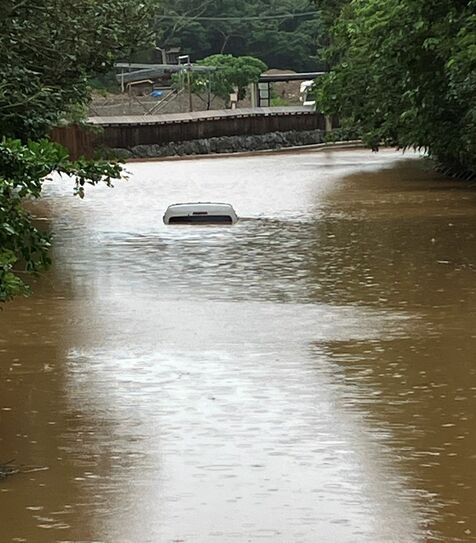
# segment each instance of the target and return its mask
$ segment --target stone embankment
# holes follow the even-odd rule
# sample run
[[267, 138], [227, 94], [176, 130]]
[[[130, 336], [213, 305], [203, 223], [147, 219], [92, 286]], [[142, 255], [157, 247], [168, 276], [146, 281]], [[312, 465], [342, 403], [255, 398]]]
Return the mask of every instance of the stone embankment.
[[179, 142], [172, 142], [162, 145], [140, 145], [127, 149], [112, 149], [111, 151], [114, 156], [121, 159], [144, 158], [155, 158], [176, 156], [201, 155], [278, 149], [289, 147], [318, 144], [324, 142], [324, 132], [320, 130], [275, 132], [261, 135], [233, 136], [225, 136]]

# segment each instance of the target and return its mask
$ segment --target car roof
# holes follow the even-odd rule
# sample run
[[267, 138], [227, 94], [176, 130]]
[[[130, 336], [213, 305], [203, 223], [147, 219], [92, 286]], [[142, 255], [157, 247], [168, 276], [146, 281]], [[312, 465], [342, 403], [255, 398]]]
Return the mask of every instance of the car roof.
[[216, 206], [226, 206], [232, 208], [231, 204], [219, 202], [188, 202], [186, 203], [177, 203], [169, 205], [169, 209], [170, 208], [178, 206], [201, 206], [205, 205]]

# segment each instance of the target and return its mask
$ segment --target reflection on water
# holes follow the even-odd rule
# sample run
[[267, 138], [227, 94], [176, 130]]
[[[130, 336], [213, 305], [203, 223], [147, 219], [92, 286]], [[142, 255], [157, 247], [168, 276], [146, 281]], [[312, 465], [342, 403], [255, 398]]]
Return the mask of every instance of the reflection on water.
[[[212, 541], [361, 542], [476, 541], [476, 371], [473, 352], [476, 342], [476, 196], [472, 187], [434, 177], [420, 161], [388, 151], [374, 154], [362, 150], [244, 158], [130, 164], [131, 179], [112, 190], [97, 188], [83, 201], [73, 199], [63, 181], [52, 184], [37, 212], [48, 218], [56, 238], [55, 268], [35, 285], [35, 296], [9, 304], [0, 316], [0, 459], [47, 469], [18, 476], [0, 484], [0, 517], [3, 541], [206, 542]], [[198, 200], [230, 201], [243, 219], [235, 227], [164, 227], [161, 215], [170, 203]]]

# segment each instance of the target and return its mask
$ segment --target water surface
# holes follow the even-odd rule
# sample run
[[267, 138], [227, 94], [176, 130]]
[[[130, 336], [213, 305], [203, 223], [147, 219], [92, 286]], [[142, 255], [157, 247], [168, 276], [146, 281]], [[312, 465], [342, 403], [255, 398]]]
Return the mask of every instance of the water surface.
[[[129, 164], [130, 178], [111, 189], [101, 187], [91, 190], [84, 201], [73, 198], [67, 181], [52, 182], [34, 212], [47, 223], [55, 235], [54, 268], [34, 284], [34, 296], [8, 304], [0, 315], [0, 458], [39, 469], [0, 482], [1, 542], [252, 542], [315, 543], [476, 541], [476, 191], [467, 184], [441, 179], [416, 157], [387, 151], [344, 150], [329, 152]], [[161, 218], [169, 203], [198, 200], [231, 202], [243, 219], [234, 227], [163, 226]]]

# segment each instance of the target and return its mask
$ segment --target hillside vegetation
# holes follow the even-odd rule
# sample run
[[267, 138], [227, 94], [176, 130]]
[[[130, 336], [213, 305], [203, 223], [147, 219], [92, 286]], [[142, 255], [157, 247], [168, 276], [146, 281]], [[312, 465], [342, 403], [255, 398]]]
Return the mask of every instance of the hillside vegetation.
[[224, 53], [236, 56], [244, 55], [257, 57], [271, 67], [299, 70], [313, 70], [321, 66], [318, 53], [320, 37], [324, 34], [320, 15], [311, 0], [159, 0], [156, 20], [157, 44], [161, 47], [179, 46], [196, 60], [216, 54]]

